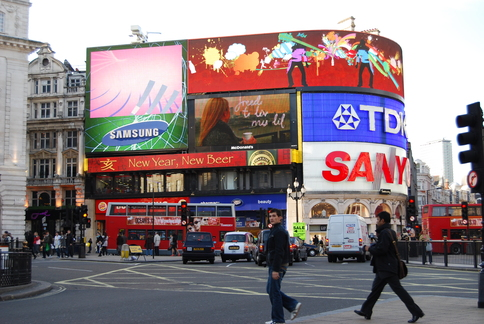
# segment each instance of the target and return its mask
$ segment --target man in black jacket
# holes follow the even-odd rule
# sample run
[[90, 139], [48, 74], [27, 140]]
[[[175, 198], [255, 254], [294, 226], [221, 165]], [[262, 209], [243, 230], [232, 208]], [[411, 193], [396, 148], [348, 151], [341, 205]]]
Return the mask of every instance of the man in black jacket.
[[266, 290], [269, 296], [272, 306], [272, 312], [271, 314], [272, 320], [265, 324], [285, 323], [283, 307], [291, 312], [291, 320], [295, 319], [300, 309], [301, 305], [298, 301], [293, 298], [288, 296], [281, 291], [281, 286], [282, 280], [286, 272], [290, 257], [289, 244], [289, 235], [282, 225], [282, 212], [278, 209], [269, 209], [269, 220], [272, 226], [267, 243], [267, 250], [268, 278]]
[[389, 284], [391, 288], [403, 302], [412, 315], [412, 318], [407, 323], [415, 323], [420, 318], [424, 316], [423, 312], [408, 293], [401, 285], [398, 275], [398, 261], [393, 241], [396, 242], [396, 233], [391, 229], [390, 222], [390, 214], [384, 211], [377, 214], [377, 227], [376, 232], [378, 235], [378, 241], [368, 246], [364, 246], [365, 251], [369, 251], [372, 255], [371, 265], [373, 266], [373, 271], [376, 275], [372, 286], [372, 290], [363, 304], [360, 310], [355, 310], [355, 313], [369, 320], [372, 314], [372, 310], [387, 283]]

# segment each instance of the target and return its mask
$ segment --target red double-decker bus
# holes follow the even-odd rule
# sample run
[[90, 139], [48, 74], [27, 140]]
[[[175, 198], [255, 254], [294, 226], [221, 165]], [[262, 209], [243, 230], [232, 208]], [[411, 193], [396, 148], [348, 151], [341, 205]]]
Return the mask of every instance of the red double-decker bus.
[[[427, 229], [432, 240], [447, 240], [480, 239], [480, 233], [482, 217], [481, 208], [481, 204], [468, 204], [468, 224], [462, 221], [461, 204], [436, 204], [434, 205], [424, 205], [422, 209], [422, 229]], [[455, 254], [459, 254], [463, 252], [461, 243], [456, 242], [449, 242], [449, 252]], [[434, 245], [434, 252], [440, 252], [435, 250], [436, 245]]]
[[189, 224], [186, 226], [181, 225], [181, 211], [179, 203], [113, 202], [109, 202], [106, 211], [106, 232], [110, 238], [108, 242], [108, 249], [116, 249], [116, 237], [119, 232], [123, 231], [127, 237], [129, 244], [135, 244], [144, 247], [144, 243], [148, 234], [153, 236], [156, 231], [161, 236], [160, 250], [167, 249], [170, 235], [175, 234], [179, 241], [183, 241], [187, 231], [196, 231], [211, 232], [216, 242], [216, 249], [220, 249], [225, 233], [236, 230], [235, 213], [235, 209], [234, 204], [224, 204], [220, 203], [208, 204], [188, 203]]

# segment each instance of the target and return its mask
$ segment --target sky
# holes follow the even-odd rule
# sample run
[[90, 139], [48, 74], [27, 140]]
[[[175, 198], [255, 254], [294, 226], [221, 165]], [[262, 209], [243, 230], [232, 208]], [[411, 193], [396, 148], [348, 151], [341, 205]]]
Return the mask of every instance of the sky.
[[[329, 29], [342, 30], [350, 28], [350, 21], [337, 23], [351, 16], [355, 18], [355, 31], [378, 28], [381, 35], [396, 42], [402, 47], [405, 89], [405, 107], [407, 122], [407, 135], [412, 147], [414, 159], [419, 159], [420, 144], [439, 139], [451, 140], [453, 144], [454, 166], [454, 181], [465, 185], [464, 178], [470, 170], [470, 164], [461, 165], [457, 158], [459, 152], [467, 148], [456, 145], [456, 135], [466, 130], [457, 128], [455, 121], [456, 116], [465, 113], [467, 104], [484, 100], [484, 41], [484, 19], [484, 0], [407, 0], [403, 1], [385, 0], [363, 1], [359, 0], [331, 1], [324, 0], [300, 2], [292, 0], [268, 1], [253, 0], [235, 1], [190, 0], [180, 1], [150, 0], [30, 0], [29, 39], [49, 43], [57, 59], [63, 62], [66, 58], [73, 67], [85, 68], [86, 49], [90, 47], [127, 44], [132, 42], [130, 25], [139, 25], [148, 36], [148, 42], [268, 33], [291, 31]], [[29, 60], [37, 58], [34, 53]]]

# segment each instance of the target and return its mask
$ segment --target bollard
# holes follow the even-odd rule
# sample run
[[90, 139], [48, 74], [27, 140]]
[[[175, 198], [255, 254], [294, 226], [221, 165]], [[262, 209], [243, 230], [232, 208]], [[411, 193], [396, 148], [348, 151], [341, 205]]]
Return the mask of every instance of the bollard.
[[129, 248], [128, 244], [123, 244], [121, 250], [121, 259], [124, 260], [128, 260], [129, 258]]
[[482, 263], [479, 265], [481, 268], [481, 270], [479, 274], [478, 291], [478, 308], [484, 308], [484, 262], [480, 262]]

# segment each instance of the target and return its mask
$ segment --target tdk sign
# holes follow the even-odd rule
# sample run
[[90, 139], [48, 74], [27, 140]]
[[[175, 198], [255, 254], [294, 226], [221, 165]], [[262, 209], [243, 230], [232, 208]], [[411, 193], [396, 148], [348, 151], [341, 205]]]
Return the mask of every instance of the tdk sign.
[[404, 107], [400, 101], [393, 99], [371, 95], [344, 93], [304, 93], [303, 98], [303, 141], [308, 142], [365, 142], [386, 144], [406, 148], [406, 137]]
[[102, 142], [104, 145], [111, 146], [122, 146], [135, 144], [143, 142], [157, 137], [162, 135], [166, 131], [168, 127], [168, 123], [164, 121], [146, 121], [142, 122], [134, 123], [117, 128], [109, 132], [103, 137]]

